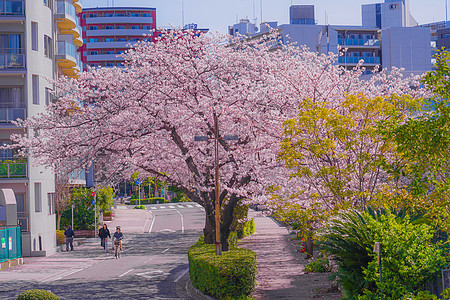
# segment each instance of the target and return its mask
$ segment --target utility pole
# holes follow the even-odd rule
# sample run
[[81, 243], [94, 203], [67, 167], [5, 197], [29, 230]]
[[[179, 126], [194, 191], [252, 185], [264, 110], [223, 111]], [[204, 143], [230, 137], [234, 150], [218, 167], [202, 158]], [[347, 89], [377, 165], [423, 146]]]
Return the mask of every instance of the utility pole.
[[[221, 139], [219, 135], [219, 131], [218, 118], [216, 112], [213, 112], [214, 126], [214, 137], [212, 138], [214, 141], [215, 170], [215, 251], [216, 255], [221, 255], [222, 251], [221, 237], [220, 230], [220, 203], [219, 199], [220, 195], [219, 180], [219, 139]], [[207, 136], [195, 136], [193, 141], [208, 141], [210, 138]], [[238, 136], [234, 135], [225, 135], [222, 140], [238, 140]]]

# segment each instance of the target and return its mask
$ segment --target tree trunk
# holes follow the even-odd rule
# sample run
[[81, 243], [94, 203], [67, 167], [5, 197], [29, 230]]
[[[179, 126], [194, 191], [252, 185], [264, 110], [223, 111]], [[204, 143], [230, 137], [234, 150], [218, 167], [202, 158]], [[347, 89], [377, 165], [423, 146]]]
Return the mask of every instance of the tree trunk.
[[313, 257], [313, 242], [312, 238], [308, 238], [306, 244], [306, 251], [307, 257], [308, 259]]
[[62, 214], [58, 212], [57, 215], [57, 230], [60, 230], [61, 216]]

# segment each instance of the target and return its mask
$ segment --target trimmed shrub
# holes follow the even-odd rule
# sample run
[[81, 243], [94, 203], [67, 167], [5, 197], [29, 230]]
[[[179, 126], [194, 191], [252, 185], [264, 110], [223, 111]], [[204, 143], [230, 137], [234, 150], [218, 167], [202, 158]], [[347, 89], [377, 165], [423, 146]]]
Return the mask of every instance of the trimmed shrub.
[[141, 206], [137, 205], [133, 208], [136, 209], [145, 209], [145, 206], [141, 205], [139, 205]]
[[193, 286], [198, 289], [203, 293], [222, 299], [226, 299], [230, 298], [235, 299], [244, 299], [254, 291], [256, 284], [257, 265], [256, 260], [256, 253], [250, 250], [234, 247], [230, 247], [230, 251], [224, 252], [219, 256], [215, 256], [215, 245], [211, 244], [205, 244], [201, 239], [199, 242], [191, 247], [188, 252], [190, 276]]
[[38, 289], [33, 289], [31, 290], [27, 290], [23, 292], [18, 296], [17, 300], [59, 300], [60, 298], [56, 295], [50, 291], [46, 290]]
[[[156, 204], [158, 200], [159, 202], [160, 203], [168, 203], [168, 200], [166, 200], [162, 197], [150, 197], [152, 198], [141, 199], [140, 203], [142, 204], [140, 205], [149, 204]], [[131, 199], [130, 201], [130, 205], [135, 205], [139, 204], [139, 200], [137, 199]]]
[[56, 230], [56, 235], [57, 245], [61, 245], [65, 244], [65, 238], [64, 231], [62, 230]]

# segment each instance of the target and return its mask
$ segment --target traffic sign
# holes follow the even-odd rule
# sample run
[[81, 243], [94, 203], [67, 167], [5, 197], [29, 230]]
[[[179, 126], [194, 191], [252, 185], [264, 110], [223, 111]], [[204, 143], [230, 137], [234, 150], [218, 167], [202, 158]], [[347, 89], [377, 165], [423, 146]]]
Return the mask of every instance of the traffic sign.
[[136, 185], [140, 185], [141, 183], [139, 178], [138, 178], [135, 183]]
[[95, 198], [96, 194], [96, 192], [94, 191], [92, 192], [91, 193], [93, 198]]
[[95, 197], [92, 201], [92, 205], [96, 205], [96, 202]]

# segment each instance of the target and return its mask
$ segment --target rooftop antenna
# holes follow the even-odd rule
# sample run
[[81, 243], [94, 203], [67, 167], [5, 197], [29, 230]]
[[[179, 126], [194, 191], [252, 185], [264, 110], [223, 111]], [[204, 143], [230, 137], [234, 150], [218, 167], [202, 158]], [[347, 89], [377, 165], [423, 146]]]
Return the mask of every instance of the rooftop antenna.
[[182, 0], [182, 28], [184, 25], [184, 0]]
[[260, 10], [261, 24], [263, 21], [263, 11], [262, 0], [260, 0]]
[[253, 0], [253, 21], [256, 26], [257, 22], [257, 21], [255, 9], [255, 0]]

